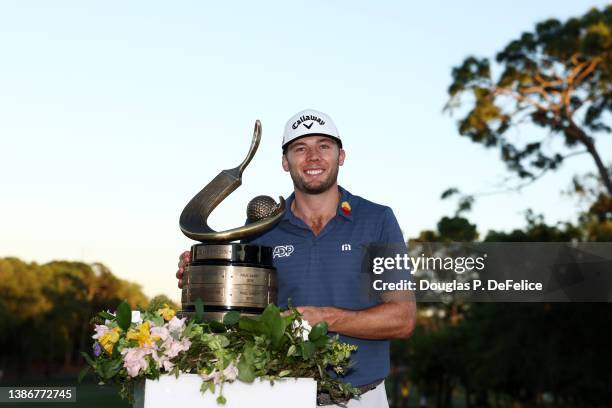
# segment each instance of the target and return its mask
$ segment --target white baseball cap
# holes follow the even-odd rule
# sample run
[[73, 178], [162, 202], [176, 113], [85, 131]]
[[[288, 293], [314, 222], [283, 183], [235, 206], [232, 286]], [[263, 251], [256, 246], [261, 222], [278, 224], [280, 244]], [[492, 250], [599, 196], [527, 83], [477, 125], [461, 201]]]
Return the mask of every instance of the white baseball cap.
[[337, 141], [341, 148], [342, 144], [337, 128], [331, 118], [327, 114], [311, 109], [306, 109], [295, 114], [286, 122], [284, 133], [282, 146], [283, 150], [290, 143], [302, 137], [316, 135], [322, 135], [330, 137]]

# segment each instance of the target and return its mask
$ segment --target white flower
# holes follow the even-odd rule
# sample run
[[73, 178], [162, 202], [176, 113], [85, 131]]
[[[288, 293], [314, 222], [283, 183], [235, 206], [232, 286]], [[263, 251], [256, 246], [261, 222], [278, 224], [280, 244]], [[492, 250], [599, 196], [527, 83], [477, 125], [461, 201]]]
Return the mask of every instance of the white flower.
[[305, 320], [297, 321], [299, 320], [294, 320], [292, 324], [292, 328], [296, 329], [300, 327], [302, 328], [302, 336], [305, 342], [308, 340], [308, 336], [312, 328], [309, 323]]

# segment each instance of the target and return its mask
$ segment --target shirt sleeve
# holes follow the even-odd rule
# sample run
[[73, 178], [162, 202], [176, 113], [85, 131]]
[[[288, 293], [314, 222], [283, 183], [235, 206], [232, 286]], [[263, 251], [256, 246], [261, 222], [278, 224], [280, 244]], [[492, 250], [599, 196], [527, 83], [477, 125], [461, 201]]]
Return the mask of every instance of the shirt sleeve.
[[383, 219], [380, 236], [380, 242], [390, 244], [405, 245], [403, 235], [398, 222], [391, 208], [387, 207], [384, 212]]
[[[408, 254], [407, 245], [405, 241], [399, 224], [391, 208], [387, 207], [384, 212], [382, 220], [379, 241], [375, 247], [374, 252], [374, 258], [391, 258], [395, 260], [399, 257], [402, 262], [394, 262], [392, 268], [384, 268], [382, 273], [378, 270], [379, 274], [374, 274], [371, 278], [373, 283], [375, 279], [381, 281], [375, 286], [380, 287], [382, 283], [395, 285], [395, 287], [401, 287], [402, 282], [406, 282], [412, 280], [411, 271], [412, 266], [408, 260]], [[377, 291], [383, 300], [406, 300], [410, 299], [410, 293], [404, 290], [391, 290], [390, 289]]]

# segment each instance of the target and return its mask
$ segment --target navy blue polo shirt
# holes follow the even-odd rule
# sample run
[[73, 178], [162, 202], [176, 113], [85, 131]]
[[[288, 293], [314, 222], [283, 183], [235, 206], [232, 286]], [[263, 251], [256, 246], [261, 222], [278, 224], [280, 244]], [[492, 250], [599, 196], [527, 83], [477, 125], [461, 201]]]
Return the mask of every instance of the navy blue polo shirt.
[[[278, 306], [285, 309], [290, 298], [293, 306], [331, 306], [354, 310], [364, 309], [377, 305], [377, 301], [363, 296], [363, 281], [360, 277], [364, 246], [373, 243], [385, 243], [405, 245], [399, 225], [391, 209], [351, 194], [340, 186], [341, 199], [336, 215], [316, 237], [309, 227], [290, 210], [294, 194], [287, 199], [287, 210], [278, 225], [250, 242], [274, 248], [274, 262], [278, 275]], [[341, 341], [359, 346], [353, 354], [353, 366], [349, 373], [341, 379], [355, 386], [365, 385], [384, 378], [388, 375], [390, 367], [389, 340], [369, 340], [340, 335]], [[341, 209], [342, 202], [348, 202], [352, 210], [346, 215]]]

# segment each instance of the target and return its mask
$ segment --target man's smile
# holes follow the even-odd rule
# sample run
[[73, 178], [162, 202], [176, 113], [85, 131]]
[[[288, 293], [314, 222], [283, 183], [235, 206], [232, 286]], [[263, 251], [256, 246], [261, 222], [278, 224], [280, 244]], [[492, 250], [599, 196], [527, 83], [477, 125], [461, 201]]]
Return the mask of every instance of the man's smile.
[[312, 176], [316, 176], [321, 174], [325, 171], [324, 170], [320, 168], [315, 168], [317, 169], [307, 169], [303, 172], [305, 172], [305, 174]]

